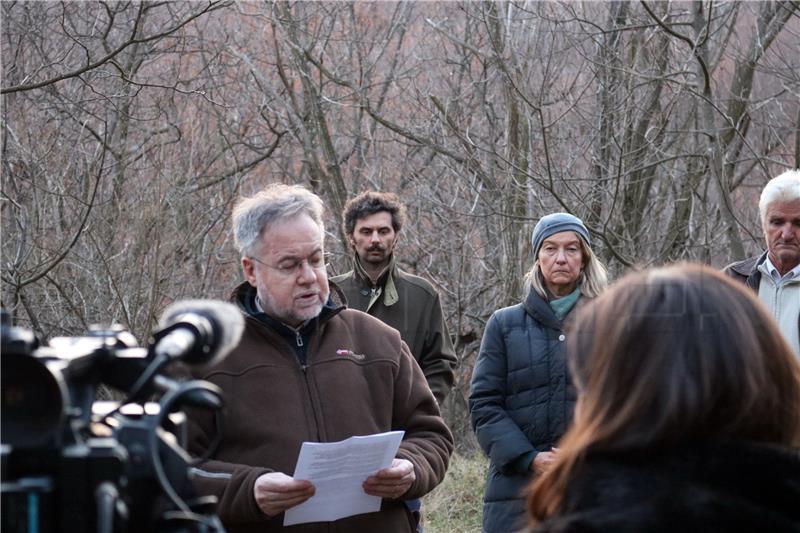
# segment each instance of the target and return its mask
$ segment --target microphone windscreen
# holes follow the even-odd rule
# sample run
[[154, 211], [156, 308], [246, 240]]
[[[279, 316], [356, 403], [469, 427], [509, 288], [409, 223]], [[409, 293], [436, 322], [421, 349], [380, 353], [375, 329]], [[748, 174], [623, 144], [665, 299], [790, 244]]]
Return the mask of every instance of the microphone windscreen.
[[244, 327], [244, 319], [240, 310], [233, 304], [218, 300], [182, 300], [174, 303], [167, 307], [160, 320], [160, 328], [167, 327], [181, 321], [184, 317], [194, 315], [200, 316], [208, 320], [212, 326], [214, 339], [212, 339], [209, 354], [202, 360], [186, 361], [190, 364], [214, 364], [225, 358], [239, 343]]

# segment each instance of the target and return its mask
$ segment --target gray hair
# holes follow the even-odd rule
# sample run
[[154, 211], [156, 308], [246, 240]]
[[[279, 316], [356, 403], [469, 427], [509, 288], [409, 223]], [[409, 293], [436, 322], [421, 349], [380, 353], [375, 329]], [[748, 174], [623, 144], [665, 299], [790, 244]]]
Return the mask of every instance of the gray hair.
[[324, 231], [323, 217], [324, 209], [322, 201], [318, 196], [307, 189], [299, 185], [271, 184], [252, 197], [241, 199], [233, 209], [232, 222], [236, 248], [242, 256], [251, 255], [254, 251], [254, 247], [266, 229], [277, 222], [303, 214], [307, 215]]
[[759, 206], [760, 217], [763, 225], [766, 219], [767, 211], [768, 206], [774, 202], [790, 202], [800, 199], [800, 170], [789, 170], [770, 180], [763, 189], [760, 197]]
[[[608, 286], [608, 277], [606, 268], [583, 239], [579, 238], [582, 254], [586, 264], [579, 278], [578, 283], [580, 287], [581, 294], [589, 298], [595, 298]], [[533, 266], [526, 274], [524, 284], [526, 297], [532, 289], [541, 297], [547, 301], [548, 296], [541, 271], [538, 257], [536, 257]]]

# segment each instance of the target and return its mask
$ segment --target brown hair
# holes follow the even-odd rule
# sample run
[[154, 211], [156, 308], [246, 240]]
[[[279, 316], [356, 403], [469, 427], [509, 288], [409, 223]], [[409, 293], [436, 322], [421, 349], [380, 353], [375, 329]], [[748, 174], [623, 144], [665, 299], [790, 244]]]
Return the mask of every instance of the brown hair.
[[579, 392], [574, 422], [561, 441], [557, 461], [550, 470], [533, 482], [528, 497], [528, 511], [535, 522], [543, 520], [560, 511], [569, 481], [588, 453], [649, 449], [712, 440], [730, 439], [795, 446], [800, 445], [800, 364], [769, 315], [750, 290], [706, 266], [683, 264], [627, 275], [590, 304], [579, 311], [568, 347], [569, 366]]
[[346, 203], [342, 217], [342, 222], [346, 236], [353, 233], [357, 221], [373, 214], [384, 211], [388, 212], [391, 216], [393, 229], [396, 233], [400, 231], [405, 221], [405, 209], [398, 196], [393, 193], [385, 193], [369, 191], [365, 191], [350, 200]]

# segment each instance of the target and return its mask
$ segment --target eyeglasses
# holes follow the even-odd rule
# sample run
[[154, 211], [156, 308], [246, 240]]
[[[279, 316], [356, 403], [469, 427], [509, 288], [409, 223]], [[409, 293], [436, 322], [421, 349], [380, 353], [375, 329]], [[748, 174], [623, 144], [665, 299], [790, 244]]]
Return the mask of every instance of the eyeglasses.
[[256, 262], [279, 273], [281, 275], [287, 277], [297, 276], [302, 270], [304, 264], [309, 266], [313, 270], [318, 271], [326, 269], [328, 265], [325, 260], [326, 256], [322, 253], [316, 252], [309, 257], [302, 259], [287, 259], [282, 261], [277, 265], [271, 265], [252, 256], [248, 256], [251, 260]]

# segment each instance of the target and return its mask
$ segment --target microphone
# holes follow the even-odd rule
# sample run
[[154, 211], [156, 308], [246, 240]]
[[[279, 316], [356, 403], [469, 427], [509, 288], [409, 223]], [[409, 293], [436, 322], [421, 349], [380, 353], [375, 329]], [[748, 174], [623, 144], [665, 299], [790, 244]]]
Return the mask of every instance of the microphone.
[[161, 318], [159, 326], [161, 330], [156, 335], [154, 350], [156, 356], [171, 360], [179, 359], [190, 365], [201, 365], [217, 363], [226, 357], [239, 343], [244, 327], [244, 320], [241, 313], [237, 307], [229, 303], [216, 300], [187, 300], [174, 303], [167, 308]]

